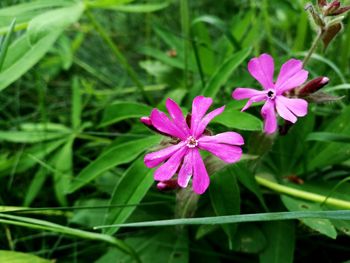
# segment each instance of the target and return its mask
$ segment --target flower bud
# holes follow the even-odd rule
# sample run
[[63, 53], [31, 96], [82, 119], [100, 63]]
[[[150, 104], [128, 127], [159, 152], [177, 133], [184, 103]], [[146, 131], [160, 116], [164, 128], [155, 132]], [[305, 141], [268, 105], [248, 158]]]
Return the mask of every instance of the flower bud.
[[338, 15], [348, 12], [350, 10], [350, 6], [347, 6], [340, 8], [331, 14], [335, 16]]
[[312, 4], [308, 4], [305, 6], [305, 10], [309, 12], [311, 15], [316, 25], [322, 28], [325, 27], [325, 23], [323, 19], [321, 17], [315, 10], [313, 5]]
[[163, 191], [174, 190], [179, 188], [179, 186], [177, 182], [177, 180], [173, 179], [174, 180], [162, 181], [157, 184], [157, 186], [158, 190]]
[[153, 126], [152, 125], [152, 122], [150, 118], [151, 117], [143, 116], [145, 117], [141, 117], [140, 120], [143, 124], [149, 127]]
[[326, 77], [318, 77], [314, 79], [305, 84], [305, 85], [299, 92], [300, 95], [307, 95], [315, 92], [319, 90], [329, 83], [329, 79]]
[[322, 6], [323, 7], [327, 5], [327, 1], [325, 0], [318, 0], [318, 5], [322, 10]]

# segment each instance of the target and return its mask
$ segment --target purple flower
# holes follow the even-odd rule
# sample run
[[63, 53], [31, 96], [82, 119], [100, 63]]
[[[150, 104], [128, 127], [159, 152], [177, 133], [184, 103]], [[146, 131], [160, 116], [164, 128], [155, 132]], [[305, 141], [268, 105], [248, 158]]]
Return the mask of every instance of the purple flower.
[[192, 114], [188, 125], [179, 106], [171, 99], [166, 99], [166, 107], [170, 115], [170, 118], [164, 113], [157, 109], [153, 109], [150, 116], [150, 122], [154, 129], [161, 133], [178, 139], [176, 144], [156, 152], [150, 153], [145, 156], [144, 161], [147, 167], [152, 168], [160, 165], [154, 173], [154, 179], [161, 182], [170, 180], [176, 173], [178, 174], [177, 181], [179, 186], [183, 188], [187, 187], [191, 178], [194, 192], [198, 194], [204, 193], [209, 185], [209, 177], [199, 151], [199, 149], [210, 152], [227, 163], [232, 163], [236, 162], [241, 158], [242, 150], [239, 146], [244, 144], [244, 140], [240, 134], [233, 132], [225, 132], [212, 136], [204, 135], [207, 126], [212, 119], [223, 112], [224, 106], [206, 114], [213, 101], [209, 98], [198, 96], [193, 100], [192, 109]]
[[239, 88], [235, 89], [232, 95], [234, 99], [238, 100], [245, 99], [249, 99], [247, 103], [242, 110], [243, 111], [250, 107], [253, 102], [266, 101], [261, 110], [261, 114], [264, 119], [264, 131], [269, 134], [276, 132], [277, 126], [276, 111], [282, 118], [293, 123], [297, 122], [297, 117], [301, 117], [307, 115], [307, 108], [308, 104], [305, 100], [297, 98], [289, 98], [285, 96], [286, 93], [302, 85], [308, 79], [308, 72], [303, 69], [302, 61], [294, 59], [291, 59], [282, 65], [279, 75], [275, 83], [273, 79], [274, 71], [274, 62], [272, 57], [267, 54], [262, 54], [261, 56], [250, 60], [248, 64], [248, 70], [253, 77], [263, 86], [263, 91], [256, 90], [251, 88]]

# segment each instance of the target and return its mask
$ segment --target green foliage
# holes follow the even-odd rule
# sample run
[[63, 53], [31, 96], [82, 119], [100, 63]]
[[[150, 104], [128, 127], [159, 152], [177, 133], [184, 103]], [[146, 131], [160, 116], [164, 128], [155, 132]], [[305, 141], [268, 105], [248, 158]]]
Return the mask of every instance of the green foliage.
[[[263, 123], [260, 111], [263, 102], [255, 103], [245, 112], [240, 112], [247, 100], [232, 100], [232, 91], [239, 86], [259, 89], [259, 84], [250, 75], [247, 69], [248, 60], [265, 52], [273, 55], [276, 70], [291, 57], [304, 59], [316, 35], [304, 9], [305, 1], [213, 1], [54, 0], [3, 0], [0, 4], [0, 149], [0, 225], [0, 262], [156, 262], [256, 262], [267, 263], [314, 262], [314, 251], [324, 251], [324, 262], [346, 262], [349, 258], [344, 249], [350, 237], [350, 199], [349, 195], [350, 147], [349, 105], [350, 53], [350, 16], [343, 17], [344, 30], [327, 46], [327, 53], [317, 46], [306, 66], [310, 79], [325, 75], [331, 80], [328, 86], [306, 98], [309, 102], [308, 115], [299, 119], [283, 136], [279, 134], [268, 136], [262, 133]], [[165, 100], [171, 98], [179, 104], [185, 115], [190, 112], [193, 98], [199, 95], [213, 97], [213, 108], [225, 105], [225, 110], [209, 124], [208, 130], [214, 134], [229, 131], [239, 132], [244, 138], [243, 157], [240, 162], [229, 165], [203, 151], [202, 156], [212, 181], [207, 192], [200, 196], [191, 193], [191, 182], [186, 190], [181, 189], [162, 191], [156, 188], [153, 176], [155, 169], [146, 168], [143, 154], [163, 148], [174, 140], [155, 133], [140, 123], [139, 118], [150, 114], [154, 107], [166, 112]], [[285, 125], [280, 117], [279, 125]]]

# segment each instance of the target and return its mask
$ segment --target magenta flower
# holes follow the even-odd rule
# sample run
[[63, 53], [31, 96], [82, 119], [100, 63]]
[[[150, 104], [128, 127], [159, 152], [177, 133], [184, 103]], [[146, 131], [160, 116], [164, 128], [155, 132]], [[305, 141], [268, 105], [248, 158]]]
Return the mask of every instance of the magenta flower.
[[244, 140], [240, 134], [233, 132], [225, 132], [212, 136], [204, 135], [207, 126], [212, 119], [223, 112], [224, 106], [206, 114], [213, 101], [209, 98], [199, 96], [193, 99], [191, 120], [187, 123], [179, 106], [172, 99], [167, 99], [166, 104], [167, 109], [170, 115], [170, 118], [164, 113], [157, 109], [153, 109], [147, 123], [147, 127], [150, 124], [159, 132], [178, 139], [176, 144], [156, 152], [150, 153], [145, 156], [144, 161], [147, 167], [152, 168], [157, 166], [162, 163], [157, 169], [154, 174], [154, 180], [163, 182], [172, 178], [176, 173], [178, 174], [177, 181], [179, 186], [183, 188], [187, 187], [192, 176], [192, 182], [194, 192], [198, 194], [204, 193], [209, 185], [209, 177], [199, 151], [199, 149], [210, 152], [227, 163], [232, 163], [236, 162], [241, 158], [242, 150], [239, 146], [244, 144]]
[[285, 97], [286, 93], [302, 85], [308, 79], [308, 72], [303, 69], [302, 61], [294, 59], [291, 59], [282, 65], [279, 75], [275, 83], [273, 79], [274, 71], [274, 62], [272, 57], [267, 54], [262, 54], [261, 56], [250, 60], [248, 64], [248, 71], [263, 87], [263, 91], [256, 90], [251, 88], [236, 88], [232, 95], [234, 99], [238, 100], [245, 99], [249, 99], [242, 111], [246, 110], [254, 102], [266, 101], [261, 110], [261, 114], [264, 119], [264, 131], [270, 134], [275, 132], [277, 128], [276, 112], [284, 119], [293, 123], [297, 122], [297, 117], [304, 117], [307, 113], [307, 108], [308, 104], [305, 100], [297, 98], [291, 98]]

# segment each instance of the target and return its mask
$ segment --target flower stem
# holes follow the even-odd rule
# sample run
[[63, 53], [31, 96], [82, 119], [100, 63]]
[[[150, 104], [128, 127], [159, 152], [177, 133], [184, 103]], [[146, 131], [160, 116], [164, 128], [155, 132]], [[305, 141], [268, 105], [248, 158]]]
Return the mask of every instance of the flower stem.
[[145, 91], [143, 86], [141, 82], [138, 78], [136, 73], [133, 69], [129, 64], [124, 56], [121, 52], [118, 47], [113, 41], [105, 30], [99, 23], [95, 18], [93, 14], [88, 10], [86, 10], [86, 14], [90, 20], [96, 30], [103, 40], [109, 47], [118, 60], [127, 72], [127, 73], [133, 82], [139, 90], [146, 101], [153, 105], [154, 105], [154, 101], [153, 100]]
[[261, 185], [272, 190], [277, 192], [295, 197], [306, 200], [311, 201], [322, 204], [327, 205], [333, 206], [344, 209], [350, 209], [350, 202], [341, 199], [333, 198], [318, 194], [308, 192], [283, 185], [276, 183], [259, 176], [255, 176], [256, 181]]
[[303, 66], [305, 67], [308, 62], [310, 59], [312, 55], [316, 49], [318, 45], [319, 42], [323, 36], [323, 33], [321, 29], [320, 29], [312, 45], [303, 61]]

